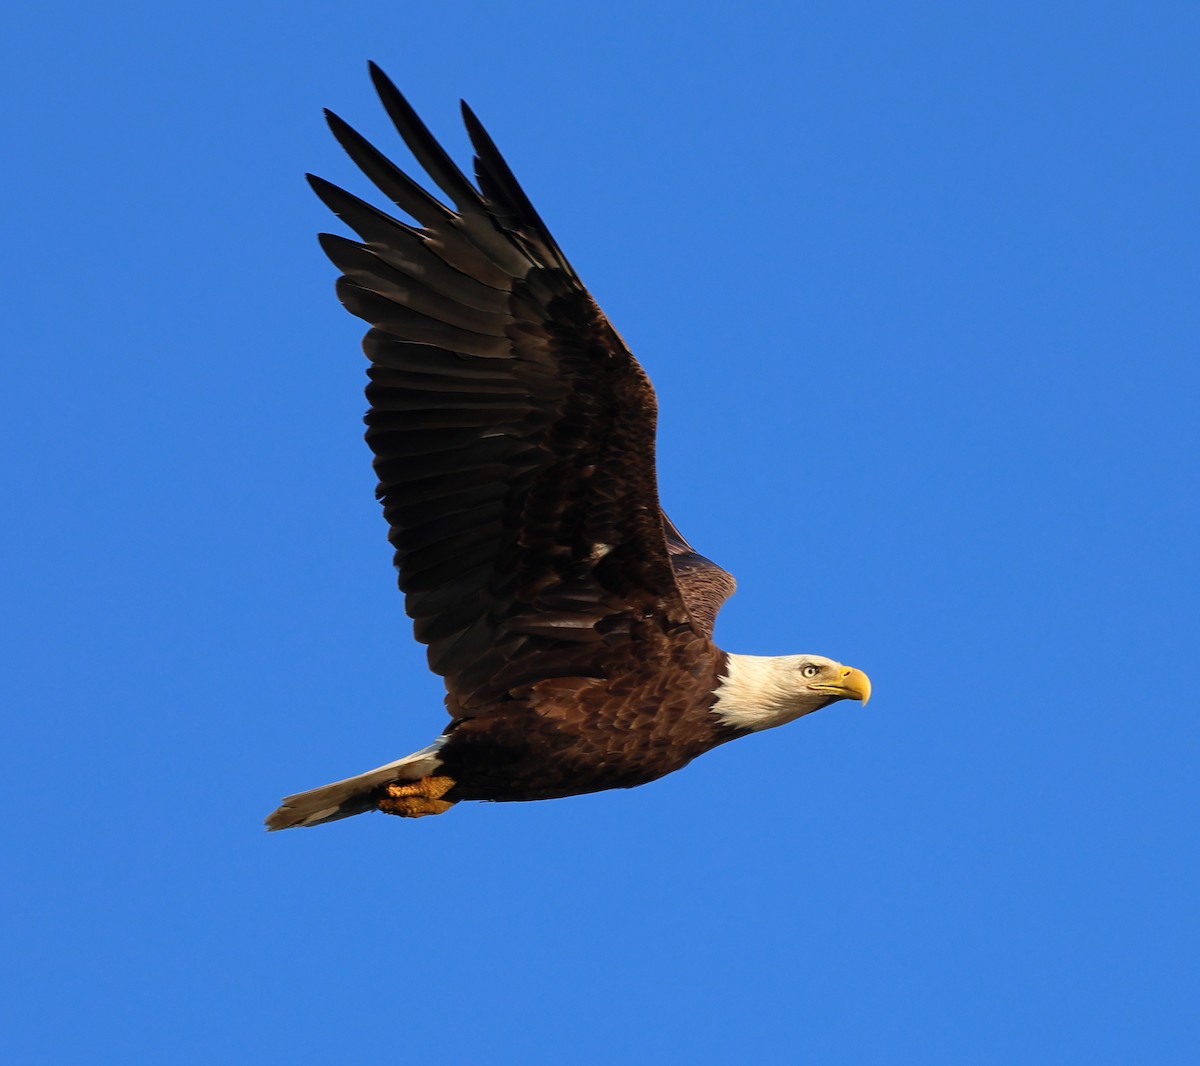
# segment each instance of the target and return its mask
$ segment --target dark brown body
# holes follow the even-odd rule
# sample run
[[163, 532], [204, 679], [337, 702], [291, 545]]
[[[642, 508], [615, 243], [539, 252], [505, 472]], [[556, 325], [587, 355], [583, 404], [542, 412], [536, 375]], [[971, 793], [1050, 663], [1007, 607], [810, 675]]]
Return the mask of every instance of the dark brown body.
[[641, 785], [677, 770], [705, 751], [746, 732], [721, 724], [711, 711], [726, 655], [700, 638], [682, 632], [649, 646], [645, 657], [627, 662], [633, 668], [613, 678], [568, 678], [545, 680], [532, 685], [528, 695], [513, 701], [512, 712], [453, 722], [440, 755], [443, 773], [457, 782], [445, 799], [509, 801], [549, 799]]

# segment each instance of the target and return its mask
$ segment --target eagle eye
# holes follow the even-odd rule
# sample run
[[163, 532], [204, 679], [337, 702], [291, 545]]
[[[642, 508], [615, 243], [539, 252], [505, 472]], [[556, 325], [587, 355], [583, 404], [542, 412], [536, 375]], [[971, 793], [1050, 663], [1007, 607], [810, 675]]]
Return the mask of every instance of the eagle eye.
[[814, 664], [804, 665], [801, 671], [803, 677], [810, 678], [817, 676], [820, 672], [820, 668]]

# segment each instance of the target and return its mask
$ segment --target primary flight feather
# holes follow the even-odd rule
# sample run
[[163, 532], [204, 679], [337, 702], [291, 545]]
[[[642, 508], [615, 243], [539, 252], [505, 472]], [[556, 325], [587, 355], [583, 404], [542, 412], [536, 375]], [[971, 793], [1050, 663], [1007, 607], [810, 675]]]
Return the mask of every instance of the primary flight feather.
[[654, 456], [657, 404], [649, 379], [582, 284], [473, 113], [463, 104], [463, 117], [475, 152], [475, 184], [463, 175], [382, 71], [371, 65], [371, 76], [395, 128], [446, 202], [431, 195], [334, 114], [326, 115], [335, 137], [362, 171], [416, 226], [391, 216], [319, 178], [310, 177], [315, 192], [360, 240], [323, 233], [321, 245], [342, 274], [336, 292], [347, 309], [371, 325], [363, 340], [369, 366], [367, 433], [405, 605], [434, 671], [445, 679], [450, 724], [431, 746], [374, 770], [288, 798], [266, 821], [270, 829], [310, 826], [375, 809], [409, 818], [442, 812], [458, 801], [548, 799], [643, 784], [673, 771], [720, 743], [794, 719], [840, 699], [870, 697], [866, 674], [819, 655], [751, 656], [723, 652], [711, 640], [715, 616], [736, 585], [729, 574], [693, 549], [659, 507]]

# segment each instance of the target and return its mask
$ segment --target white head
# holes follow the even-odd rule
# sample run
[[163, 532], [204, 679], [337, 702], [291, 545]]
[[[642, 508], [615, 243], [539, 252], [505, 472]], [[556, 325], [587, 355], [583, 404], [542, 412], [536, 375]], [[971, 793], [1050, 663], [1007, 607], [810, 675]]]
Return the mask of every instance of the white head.
[[870, 681], [862, 671], [817, 655], [759, 656], [740, 655], [729, 653], [727, 673], [717, 690], [717, 698], [712, 711], [727, 724], [756, 731], [784, 724], [838, 700], [849, 698], [861, 700], [865, 705], [871, 693]]

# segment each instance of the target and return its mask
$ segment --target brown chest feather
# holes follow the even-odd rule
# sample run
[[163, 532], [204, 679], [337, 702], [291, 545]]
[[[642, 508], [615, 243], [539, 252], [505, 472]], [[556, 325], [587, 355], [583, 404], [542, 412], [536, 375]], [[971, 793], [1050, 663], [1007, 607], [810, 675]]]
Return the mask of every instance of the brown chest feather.
[[725, 656], [706, 641], [689, 639], [674, 642], [641, 660], [631, 659], [607, 678], [555, 678], [541, 681], [513, 697], [507, 710], [492, 708], [486, 716], [457, 721], [440, 753], [445, 773], [458, 782], [450, 799], [509, 800], [547, 799], [640, 785], [680, 768], [697, 756], [740, 733], [718, 722], [710, 712]]

